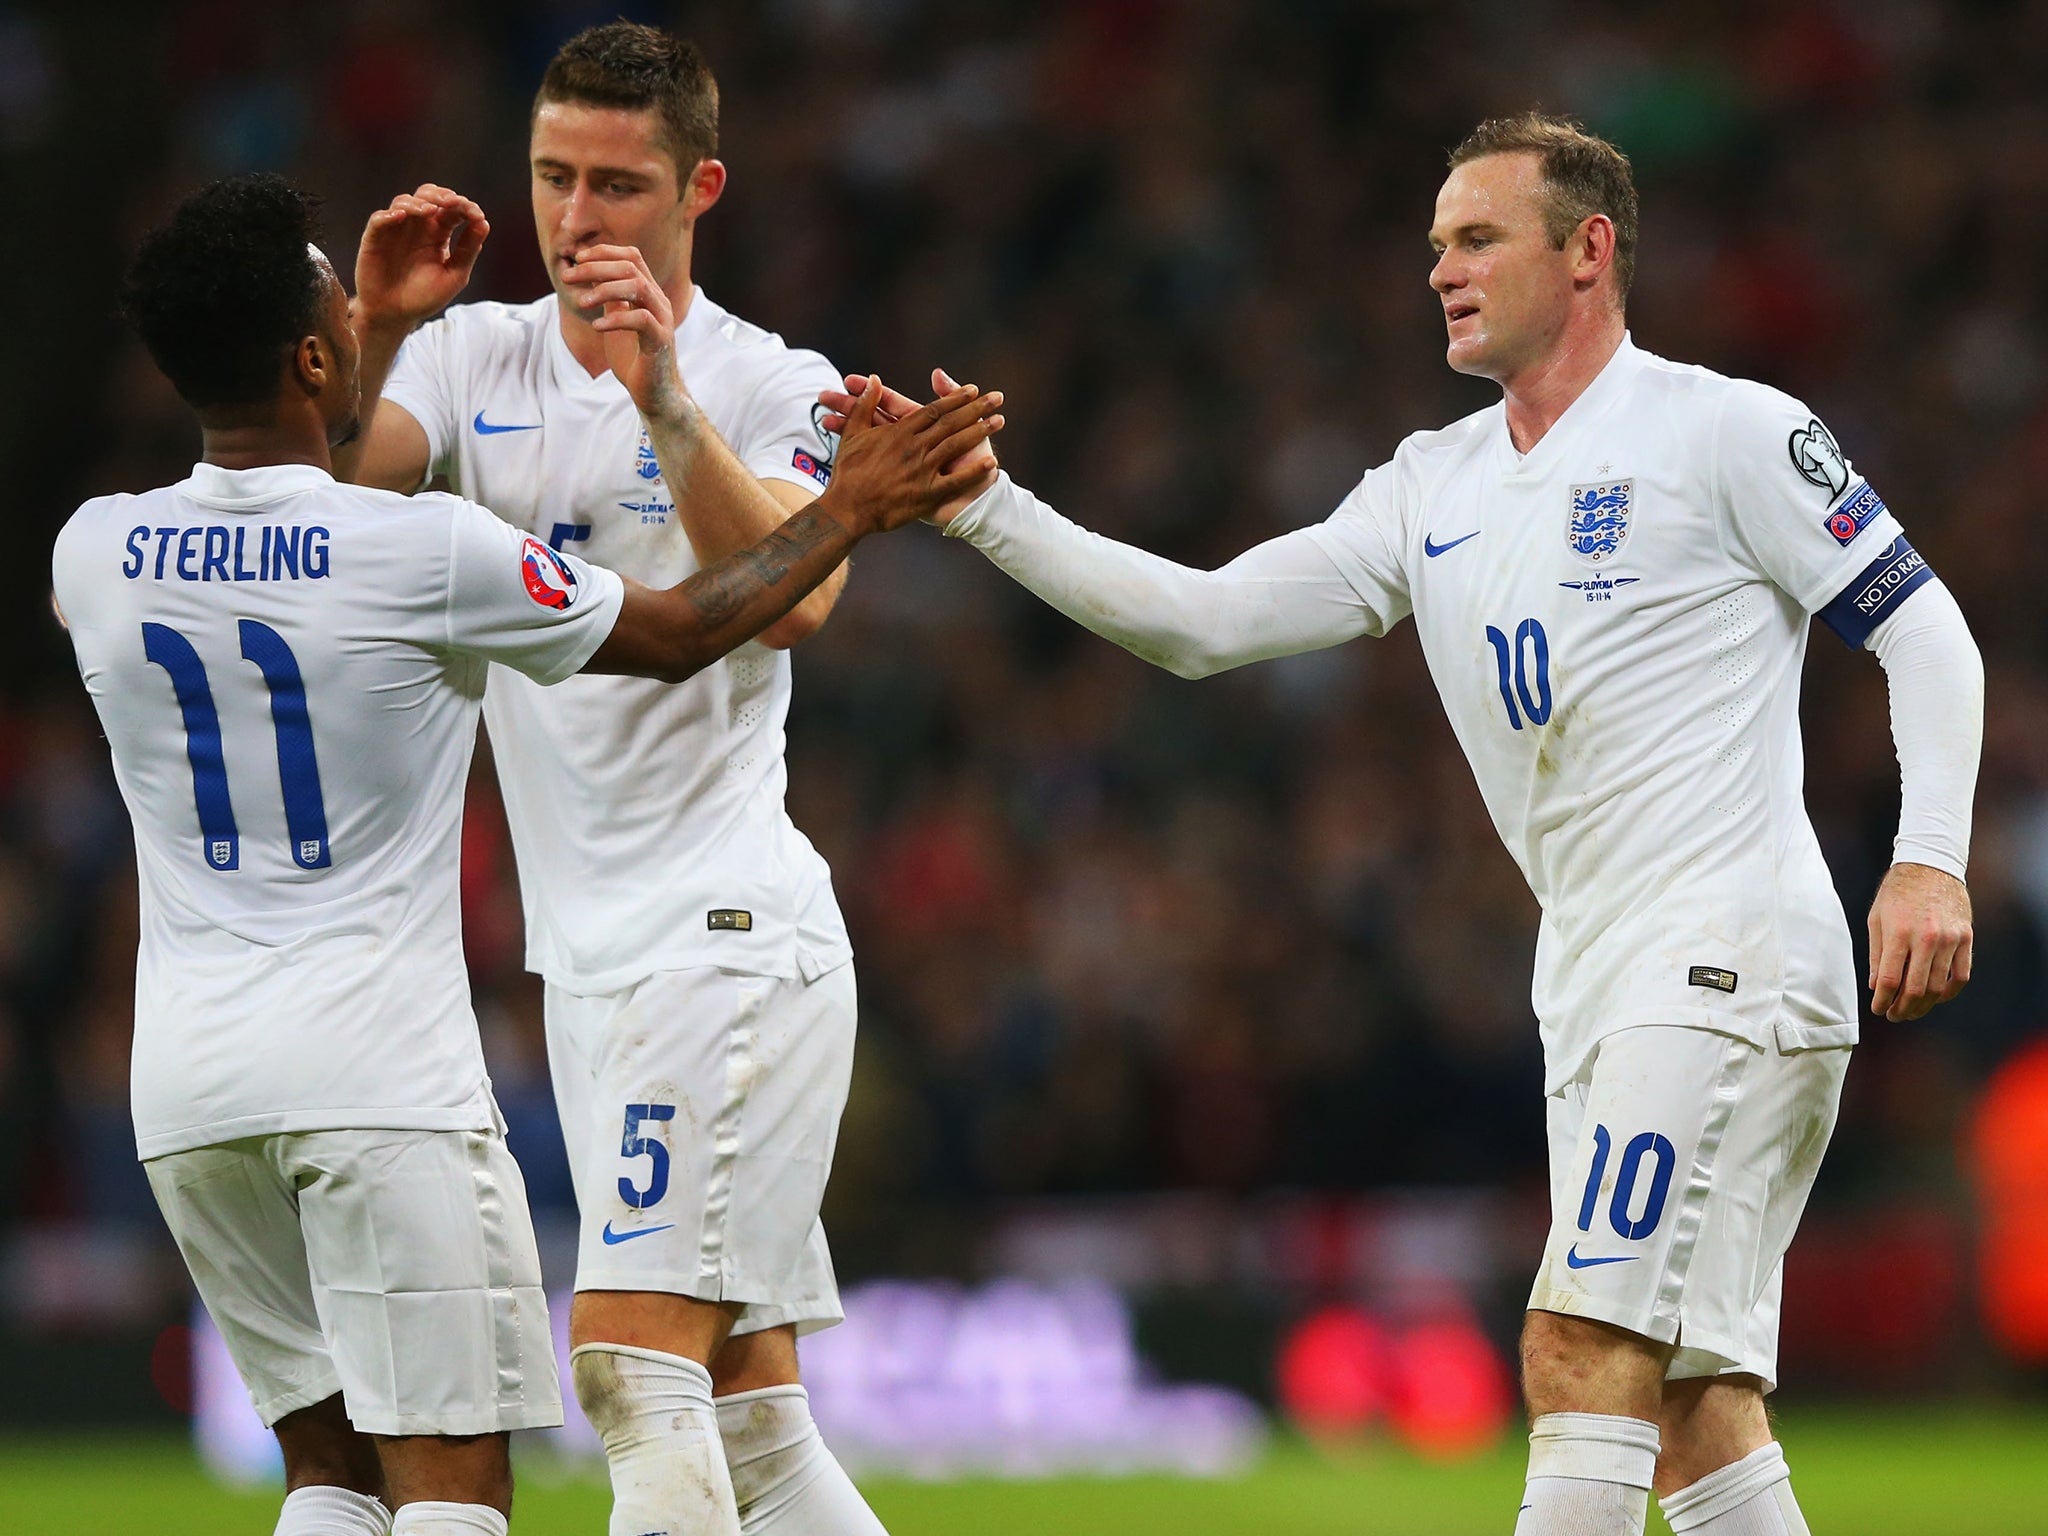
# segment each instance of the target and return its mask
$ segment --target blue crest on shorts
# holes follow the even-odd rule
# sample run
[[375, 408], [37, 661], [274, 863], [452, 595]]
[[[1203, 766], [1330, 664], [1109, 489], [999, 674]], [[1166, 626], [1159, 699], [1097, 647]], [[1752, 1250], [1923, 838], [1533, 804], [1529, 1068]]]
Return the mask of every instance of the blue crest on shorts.
[[1628, 537], [1632, 510], [1632, 479], [1570, 486], [1571, 511], [1566, 538], [1574, 554], [1589, 565], [1602, 565], [1616, 554]]

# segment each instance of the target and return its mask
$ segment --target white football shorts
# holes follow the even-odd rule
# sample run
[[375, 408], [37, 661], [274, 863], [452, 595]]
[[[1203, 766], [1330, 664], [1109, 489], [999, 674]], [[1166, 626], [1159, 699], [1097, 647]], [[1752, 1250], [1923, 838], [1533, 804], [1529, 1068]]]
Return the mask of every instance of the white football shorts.
[[1676, 1347], [1668, 1379], [1748, 1373], [1775, 1387], [1783, 1262], [1834, 1128], [1850, 1048], [1784, 1052], [1697, 1028], [1646, 1025], [1606, 1037], [1579, 1076], [1546, 1102], [1554, 1218], [1529, 1309], [1594, 1318]]
[[563, 1423], [552, 1334], [523, 1179], [500, 1133], [489, 1131], [319, 1130], [254, 1138], [168, 1154], [144, 1164], [154, 1193], [198, 1289], [265, 1425], [341, 1392], [349, 1419], [360, 1432], [383, 1435], [470, 1435]]
[[803, 1333], [838, 1323], [844, 1316], [819, 1213], [850, 1083], [857, 1013], [853, 968], [849, 962], [808, 982], [698, 968], [658, 973], [617, 993], [586, 997], [547, 987], [546, 1025], [551, 1071], [581, 1217], [576, 1289], [671, 1293], [741, 1305], [736, 1334], [794, 1323]]

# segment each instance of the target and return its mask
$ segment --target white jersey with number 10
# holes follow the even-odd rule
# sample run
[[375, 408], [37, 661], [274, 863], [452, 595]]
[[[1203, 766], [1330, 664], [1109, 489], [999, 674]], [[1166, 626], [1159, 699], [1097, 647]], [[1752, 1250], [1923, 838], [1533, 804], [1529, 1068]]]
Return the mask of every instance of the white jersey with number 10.
[[1532, 996], [1546, 1045], [1548, 1091], [1569, 1080], [1602, 1035], [1638, 1024], [1689, 1024], [1791, 1049], [1854, 1043], [1857, 1002], [1846, 919], [1804, 807], [1797, 688], [1812, 614], [1857, 645], [1930, 575], [1881, 500], [1804, 405], [1772, 389], [1657, 358], [1624, 341], [1614, 359], [1527, 456], [1514, 451], [1499, 404], [1440, 431], [1413, 435], [1311, 534], [1344, 574], [1378, 634], [1413, 612], [1427, 661], [1495, 825], [1544, 909]]

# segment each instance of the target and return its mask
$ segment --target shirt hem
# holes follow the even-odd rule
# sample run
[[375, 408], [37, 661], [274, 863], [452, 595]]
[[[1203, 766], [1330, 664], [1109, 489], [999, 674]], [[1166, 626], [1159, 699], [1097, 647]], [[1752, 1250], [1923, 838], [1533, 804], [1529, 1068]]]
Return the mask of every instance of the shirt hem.
[[793, 942], [766, 953], [739, 953], [704, 947], [655, 954], [605, 970], [586, 972], [529, 954], [525, 968], [562, 992], [584, 997], [607, 996], [627, 989], [663, 972], [714, 968], [735, 975], [812, 981], [850, 962], [854, 956], [850, 939], [843, 938], [825, 947], [806, 947]]
[[144, 1161], [208, 1146], [266, 1136], [322, 1131], [368, 1130], [488, 1131], [496, 1128], [491, 1095], [482, 1088], [471, 1102], [450, 1107], [321, 1108], [238, 1117], [137, 1137], [138, 1159]]
[[1555, 1095], [1578, 1078], [1590, 1054], [1608, 1037], [1637, 1027], [1682, 1027], [1699, 1029], [1739, 1039], [1760, 1050], [1771, 1047], [1778, 1032], [1788, 1027], [1780, 1023], [1759, 1021], [1737, 1013], [1700, 1006], [1673, 1005], [1646, 1009], [1615, 1020], [1581, 1040], [1569, 1056], [1551, 1060], [1546, 1052], [1545, 1096]]

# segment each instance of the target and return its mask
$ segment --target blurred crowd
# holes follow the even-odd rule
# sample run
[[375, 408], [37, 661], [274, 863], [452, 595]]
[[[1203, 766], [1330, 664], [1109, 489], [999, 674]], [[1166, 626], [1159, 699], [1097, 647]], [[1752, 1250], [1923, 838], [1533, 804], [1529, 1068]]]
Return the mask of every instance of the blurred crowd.
[[[49, 539], [79, 498], [182, 478], [197, 432], [105, 303], [134, 236], [204, 178], [281, 168], [327, 198], [330, 250], [344, 272], [369, 209], [429, 178], [476, 196], [495, 224], [470, 296], [524, 300], [544, 290], [526, 209], [525, 122], [533, 84], [560, 39], [620, 11], [694, 35], [721, 77], [728, 194], [699, 229], [697, 278], [723, 305], [837, 361], [915, 389], [934, 363], [1009, 394], [1004, 459], [1018, 478], [1087, 526], [1202, 564], [1324, 515], [1402, 436], [1486, 405], [1491, 389], [1446, 371], [1425, 235], [1446, 151], [1480, 118], [1536, 104], [1576, 113], [1634, 156], [1644, 204], [1632, 333], [1651, 350], [1786, 387], [1817, 409], [1958, 595], [1987, 656], [1990, 713], [1973, 864], [1978, 980], [1923, 1025], [1869, 1025], [1820, 1200], [1953, 1185], [1958, 1125], [1986, 1073], [2041, 1029], [2048, 858], [2048, 520], [2030, 510], [2048, 482], [2048, 305], [2036, 269], [2048, 227], [2048, 5], [1799, 0], [1642, 4], [1098, 0], [970, 9], [911, 0], [785, 0], [696, 6], [187, 2], [0, 13], [0, 175], [23, 210], [0, 439], [27, 576], [0, 701], [0, 1219], [146, 1213], [124, 1108], [136, 894], [124, 818], [69, 651], [42, 604]], [[969, 550], [919, 528], [866, 548], [832, 624], [797, 652], [790, 806], [832, 864], [858, 947], [863, 1036], [827, 1219], [854, 1230], [946, 1204], [1064, 1192], [1542, 1184], [1540, 1068], [1527, 991], [1536, 909], [1487, 820], [1406, 626], [1392, 637], [1191, 684], [1153, 670], [1036, 605]], [[480, 754], [466, 834], [465, 924], [486, 1048], [538, 1201], [568, 1201], [548, 1106], [537, 982], [522, 972], [517, 890], [488, 758]], [[1809, 804], [1855, 927], [1887, 861], [1898, 795], [1881, 672], [1817, 630], [1804, 694]]]

